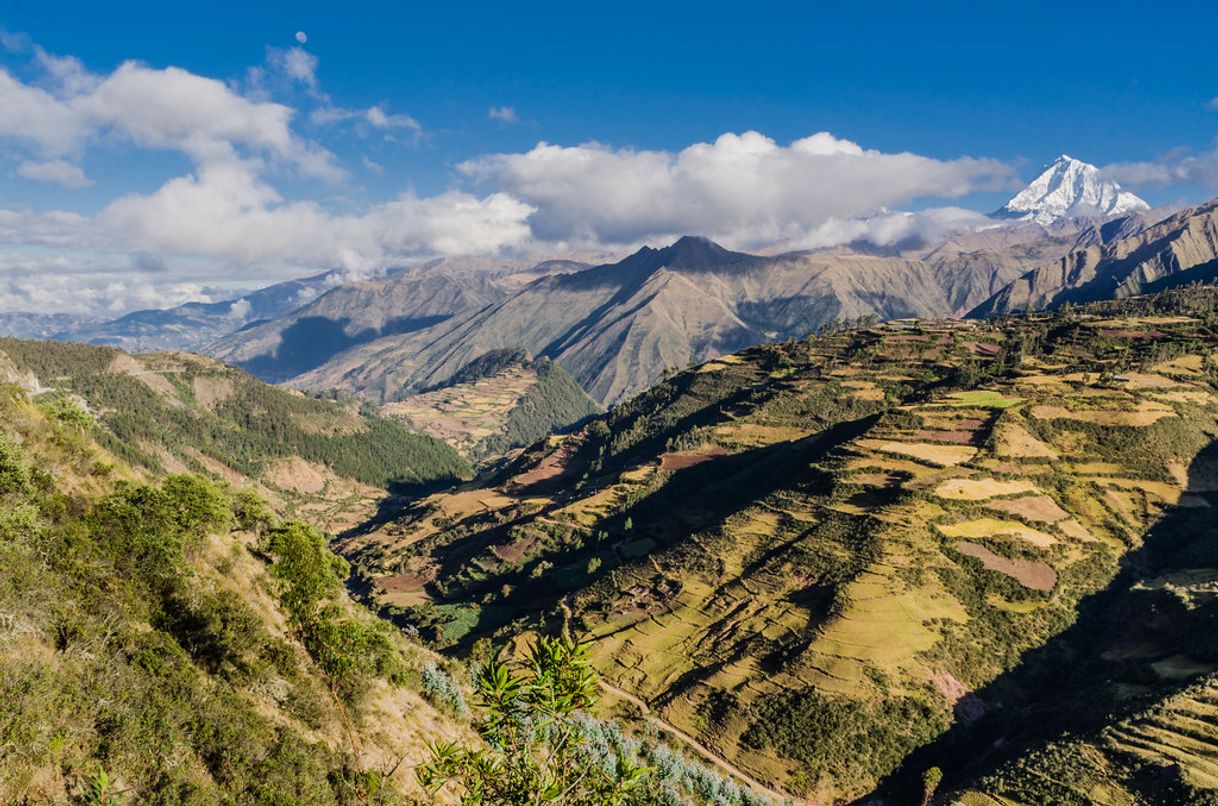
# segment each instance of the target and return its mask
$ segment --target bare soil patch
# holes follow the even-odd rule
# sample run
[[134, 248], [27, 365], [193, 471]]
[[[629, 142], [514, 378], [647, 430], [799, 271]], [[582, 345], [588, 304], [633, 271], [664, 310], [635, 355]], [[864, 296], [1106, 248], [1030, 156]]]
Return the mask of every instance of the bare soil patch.
[[1051, 498], [1045, 495], [1033, 495], [1019, 498], [991, 501], [987, 506], [991, 509], [1010, 514], [1019, 516], [1031, 521], [1052, 524], [1068, 518], [1069, 514], [1063, 509]]
[[962, 540], [956, 547], [959, 552], [978, 559], [986, 569], [1002, 573], [1013, 578], [1025, 587], [1040, 591], [1050, 591], [1055, 587], [1057, 580], [1057, 572], [1050, 566], [1042, 561], [1011, 560], [998, 555], [981, 545]]
[[667, 471], [675, 471], [694, 466], [728, 455], [728, 451], [719, 446], [707, 446], [702, 448], [666, 453], [661, 455], [661, 469]]
[[265, 481], [282, 489], [304, 494], [317, 495], [326, 488], [328, 472], [299, 457], [291, 457], [271, 464], [264, 473]]
[[991, 478], [982, 478], [978, 479], [952, 479], [945, 481], [934, 490], [936, 496], [951, 500], [983, 500], [999, 496], [1031, 492], [1037, 489], [1032, 483], [1020, 480], [1007, 481]]

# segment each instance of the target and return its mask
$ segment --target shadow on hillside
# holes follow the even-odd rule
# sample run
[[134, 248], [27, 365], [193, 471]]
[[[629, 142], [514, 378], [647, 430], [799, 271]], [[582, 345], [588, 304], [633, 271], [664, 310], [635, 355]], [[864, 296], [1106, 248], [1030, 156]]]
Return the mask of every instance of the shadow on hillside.
[[[812, 466], [835, 448], [871, 428], [879, 414], [837, 425], [808, 437], [722, 457], [674, 472], [668, 484], [613, 516], [601, 521], [570, 549], [545, 555], [553, 570], [541, 578], [531, 578], [527, 566], [509, 574], [499, 574], [449, 589], [442, 600], [453, 603], [481, 601], [488, 593], [494, 597], [494, 606], [485, 609], [472, 631], [457, 646], [458, 653], [468, 648], [475, 639], [517, 616], [540, 615], [556, 607], [566, 595], [599, 582], [623, 562], [644, 561], [647, 554], [682, 543], [698, 532], [713, 529], [732, 515], [782, 487], [826, 493], [831, 482], [829, 475]], [[437, 579], [452, 579], [490, 547], [511, 542], [509, 522], [436, 548], [431, 558], [439, 564]], [[649, 539], [655, 545], [630, 559], [625, 556], [625, 546], [638, 546]], [[584, 569], [593, 555], [613, 559], [591, 574]], [[608, 535], [602, 542], [592, 538], [595, 533]]]
[[389, 320], [380, 328], [366, 328], [353, 333], [348, 332], [350, 319], [331, 319], [319, 316], [302, 318], [281, 332], [281, 342], [274, 351], [237, 363], [246, 371], [264, 381], [278, 383], [317, 368], [345, 350], [381, 337], [415, 332], [445, 321], [449, 316], [440, 315], [425, 317], [401, 317]]
[[[1142, 546], [1124, 556], [1116, 577], [1105, 588], [1080, 601], [1076, 623], [1042, 646], [1025, 652], [1018, 665], [975, 693], [989, 713], [972, 723], [960, 720], [937, 740], [915, 752], [869, 796], [857, 803], [916, 803], [921, 801], [920, 773], [932, 766], [941, 767], [945, 776], [942, 791], [970, 783], [1030, 749], [1069, 734], [1085, 736], [1148, 707], [1197, 680], [1198, 674], [1172, 680], [1161, 677], [1152, 665], [1174, 656], [1218, 666], [1218, 596], [1188, 608], [1178, 595], [1145, 583], [1189, 569], [1218, 568], [1218, 521], [1212, 507], [1218, 507], [1214, 474], [1218, 467], [1218, 441], [1198, 453], [1190, 468], [1191, 502], [1168, 509], [1144, 537]], [[1145, 784], [1151, 789], [1172, 784], [1172, 775]]]

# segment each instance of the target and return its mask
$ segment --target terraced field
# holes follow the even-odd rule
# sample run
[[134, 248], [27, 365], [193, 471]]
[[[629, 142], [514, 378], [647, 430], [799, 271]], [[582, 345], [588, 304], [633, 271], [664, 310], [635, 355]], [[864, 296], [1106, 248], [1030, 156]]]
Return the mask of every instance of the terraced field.
[[[1207, 705], [1180, 706], [1179, 716], [1139, 722], [1139, 708], [1161, 708], [1218, 666], [1218, 642], [1189, 640], [1218, 566], [1210, 507], [1218, 506], [1211, 447], [1218, 432], [1216, 292], [1190, 290], [1043, 316], [976, 322], [901, 322], [752, 349], [684, 372], [570, 435], [539, 443], [494, 478], [416, 502], [391, 522], [349, 534], [342, 550], [372, 578], [387, 612], [457, 654], [516, 631], [569, 628], [590, 642], [595, 663], [611, 685], [645, 702], [653, 713], [766, 785], [796, 796], [825, 801], [858, 797], [877, 789], [908, 798], [924, 768], [940, 765], [966, 797], [1036, 803], [1029, 764], [1069, 730], [1090, 731], [1086, 752], [1129, 774], [1108, 786], [1134, 803], [1146, 793], [1144, 768], [1181, 764], [1184, 786], [1212, 785], [1208, 739], [1157, 740], [1166, 729], [1182, 732]], [[1065, 668], [1073, 688], [1045, 685], [1038, 675]], [[1036, 701], [1036, 719], [1011, 719], [1012, 704]], [[1177, 553], [1177, 533], [1191, 535], [1187, 558]], [[1083, 664], [1040, 660], [1049, 649]], [[1190, 530], [1161, 531], [1177, 518], [1189, 518]], [[1163, 569], [1172, 582], [1144, 576], [1147, 568]], [[1155, 597], [1179, 600], [1179, 616]]]

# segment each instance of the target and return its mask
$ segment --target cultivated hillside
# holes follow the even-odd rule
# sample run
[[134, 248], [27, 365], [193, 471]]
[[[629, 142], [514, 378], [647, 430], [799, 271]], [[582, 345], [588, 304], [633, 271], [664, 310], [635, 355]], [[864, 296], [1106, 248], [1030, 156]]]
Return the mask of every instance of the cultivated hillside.
[[548, 435], [562, 431], [602, 411], [566, 372], [549, 360], [533, 361], [522, 351], [505, 350], [487, 353], [467, 364], [441, 387], [385, 404], [380, 409], [383, 415], [400, 420], [418, 430], [452, 445], [467, 458], [476, 459], [501, 455], [513, 449], [526, 446]]
[[[760, 806], [766, 801], [721, 772], [688, 758], [640, 718], [624, 730], [613, 713], [597, 707], [597, 682], [573, 647], [574, 664], [553, 666], [559, 708], [528, 685], [514, 688], [513, 720], [530, 707], [547, 727], [504, 743], [464, 670], [429, 651], [347, 598], [350, 567], [329, 551], [327, 536], [314, 526], [330, 513], [295, 507], [307, 521], [281, 520], [247, 482], [274, 483], [267, 471], [288, 449], [359, 477], [381, 475], [391, 465], [371, 461], [368, 447], [379, 446], [385, 463], [419, 458], [403, 429], [322, 401], [284, 402], [303, 399], [197, 357], [162, 353], [137, 360], [119, 351], [80, 346], [6, 341], [0, 354], [0, 650], [0, 801], [7, 803], [117, 803], [406, 804], [482, 802], [483, 785], [514, 794], [495, 802], [522, 803], [521, 790], [549, 792], [557, 779], [584, 803]], [[481, 759], [492, 748], [500, 760], [469, 777], [451, 770], [462, 753]], [[405, 462], [393, 475], [441, 475], [441, 465]], [[201, 473], [178, 472], [166, 465], [194, 460]], [[530, 768], [562, 777], [522, 778]], [[115, 417], [120, 402], [138, 418]], [[499, 736], [494, 749], [477, 737]], [[317, 439], [296, 441], [301, 429]], [[478, 656], [483, 669], [495, 653]]]
[[804, 334], [828, 322], [866, 317], [941, 316], [968, 309], [1027, 268], [1021, 261], [955, 255], [941, 263], [860, 255], [797, 254], [768, 257], [732, 252], [703, 239], [687, 237], [664, 249], [645, 248], [622, 261], [571, 274], [543, 278], [483, 308], [415, 332], [376, 339], [350, 349], [289, 382], [310, 391], [339, 387], [380, 401], [441, 383], [484, 352], [520, 348], [539, 358], [549, 358], [565, 370], [598, 402], [608, 406], [650, 387], [667, 371], [773, 339]]
[[[944, 786], [1038, 802], [1035, 780], [1102, 781], [1106, 763], [1086, 747], [1112, 748], [1115, 802], [1155, 802], [1156, 794], [1209, 786], [1218, 730], [1184, 720], [1208, 713], [1208, 695], [1190, 693], [1218, 668], [1218, 654], [1198, 632], [1210, 617], [1208, 590], [1217, 564], [1213, 446], [1218, 433], [1218, 291], [1190, 289], [1044, 316], [979, 322], [905, 321], [746, 350], [681, 373], [569, 436], [538, 444], [489, 482], [421, 499], [390, 523], [351, 532], [341, 545], [346, 556], [375, 579], [374, 594], [393, 617], [458, 655], [483, 638], [566, 625], [591, 643], [593, 660], [615, 690], [772, 787], [824, 801], [862, 796], [879, 786], [902, 802], [921, 798], [920, 774], [933, 765], [948, 771]], [[1068, 731], [1077, 732], [1060, 768], [1038, 760]]]

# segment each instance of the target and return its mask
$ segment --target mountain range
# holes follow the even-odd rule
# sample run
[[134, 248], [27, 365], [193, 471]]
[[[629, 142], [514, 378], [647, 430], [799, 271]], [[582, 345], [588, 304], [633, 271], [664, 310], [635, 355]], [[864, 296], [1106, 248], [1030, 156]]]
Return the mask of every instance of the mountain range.
[[[56, 332], [57, 338], [137, 349], [192, 349], [238, 365], [262, 379], [314, 393], [351, 393], [380, 405], [395, 403], [448, 383], [464, 366], [491, 352], [518, 351], [574, 379], [599, 407], [612, 406], [650, 387], [666, 373], [762, 342], [797, 337], [835, 323], [915, 317], [982, 316], [1106, 296], [1112, 273], [1123, 274], [1121, 294], [1152, 287], [1175, 268], [1124, 265], [1152, 247], [1149, 237], [1175, 241], [1174, 229], [1194, 219], [1188, 212], [1167, 218], [1102, 176], [1098, 169], [1063, 155], [995, 214], [994, 224], [960, 231], [939, 242], [880, 248], [863, 243], [826, 250], [761, 255], [730, 251], [701, 237], [688, 236], [658, 250], [647, 246], [620, 260], [596, 263], [581, 256], [538, 262], [491, 258], [448, 258], [354, 280], [337, 271], [272, 286], [227, 302], [192, 303], [163, 311], [139, 311], [110, 322], [84, 324]], [[477, 407], [446, 411], [441, 418], [468, 426], [482, 414]], [[1181, 256], [1189, 268], [1205, 257], [1206, 247], [1198, 240], [1198, 251]], [[496, 389], [519, 389], [515, 378], [503, 377]], [[537, 420], [561, 428], [553, 411]], [[50, 330], [43, 322], [33, 336]]]

